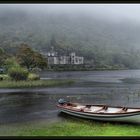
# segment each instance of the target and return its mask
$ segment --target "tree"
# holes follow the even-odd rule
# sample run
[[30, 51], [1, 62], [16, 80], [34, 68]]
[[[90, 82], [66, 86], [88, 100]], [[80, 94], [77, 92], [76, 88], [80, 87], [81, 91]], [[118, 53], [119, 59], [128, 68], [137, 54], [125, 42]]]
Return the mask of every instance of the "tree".
[[4, 49], [0, 47], [0, 54], [3, 54], [4, 53]]
[[7, 58], [4, 62], [4, 67], [6, 70], [7, 72], [11, 67], [15, 67], [19, 66], [18, 62], [17, 62], [15, 57], [11, 57]]
[[54, 35], [53, 34], [50, 41], [50, 45], [56, 47], [57, 45], [56, 39]]
[[47, 61], [40, 53], [36, 52], [34, 52], [33, 59], [34, 59], [35, 67], [37, 67], [43, 69], [46, 67], [47, 67]]
[[47, 63], [45, 59], [41, 54], [33, 50], [26, 44], [21, 44], [21, 45], [17, 53], [17, 57], [16, 55], [18, 61], [20, 65], [24, 66], [28, 69], [36, 68], [37, 67], [42, 69], [46, 67], [47, 67]]
[[7, 58], [7, 54], [5, 53], [4, 49], [0, 47], [0, 66], [3, 66], [5, 59]]

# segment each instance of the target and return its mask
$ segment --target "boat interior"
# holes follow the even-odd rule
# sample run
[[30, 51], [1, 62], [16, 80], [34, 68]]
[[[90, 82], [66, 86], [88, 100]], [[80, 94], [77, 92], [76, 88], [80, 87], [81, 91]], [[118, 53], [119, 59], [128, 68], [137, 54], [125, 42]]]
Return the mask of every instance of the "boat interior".
[[119, 107], [115, 107], [104, 105], [87, 105], [73, 104], [68, 104], [64, 107], [71, 109], [80, 111], [90, 113], [128, 113], [140, 111], [140, 109], [138, 108], [133, 108]]

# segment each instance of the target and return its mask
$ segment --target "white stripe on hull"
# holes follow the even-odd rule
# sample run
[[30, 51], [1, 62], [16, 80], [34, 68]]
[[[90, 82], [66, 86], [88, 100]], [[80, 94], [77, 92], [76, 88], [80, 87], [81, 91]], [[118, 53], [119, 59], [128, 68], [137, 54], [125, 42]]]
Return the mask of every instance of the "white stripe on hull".
[[77, 116], [83, 118], [96, 120], [105, 121], [114, 121], [123, 122], [127, 122], [140, 123], [140, 114], [128, 116], [119, 116], [121, 117], [114, 116], [110, 117], [112, 116], [108, 117], [105, 117], [100, 115], [99, 117], [98, 113], [96, 116], [96, 114], [92, 115], [94, 114], [88, 115], [90, 114], [87, 115], [86, 113], [71, 111], [72, 110], [61, 109], [62, 112], [75, 116]]

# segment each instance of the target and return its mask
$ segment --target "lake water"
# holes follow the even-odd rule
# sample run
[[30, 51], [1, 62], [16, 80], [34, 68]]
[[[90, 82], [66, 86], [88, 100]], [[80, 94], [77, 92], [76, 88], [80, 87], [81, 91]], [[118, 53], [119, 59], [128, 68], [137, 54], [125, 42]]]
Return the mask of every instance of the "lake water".
[[[41, 72], [40, 74], [42, 79], [71, 79], [76, 80], [74, 84], [67, 86], [63, 86], [51, 88], [44, 88], [22, 89], [0, 89], [0, 124], [13, 123], [44, 119], [61, 121], [66, 118], [60, 115], [56, 106], [58, 98], [64, 98], [71, 101], [75, 102], [84, 103], [84, 104], [88, 103], [97, 104], [120, 105], [125, 106], [140, 107], [140, 79], [140, 70], [121, 70], [119, 71], [85, 71], [79, 72], [81, 71], [75, 72]], [[131, 80], [128, 82], [122, 80], [128, 78]]]

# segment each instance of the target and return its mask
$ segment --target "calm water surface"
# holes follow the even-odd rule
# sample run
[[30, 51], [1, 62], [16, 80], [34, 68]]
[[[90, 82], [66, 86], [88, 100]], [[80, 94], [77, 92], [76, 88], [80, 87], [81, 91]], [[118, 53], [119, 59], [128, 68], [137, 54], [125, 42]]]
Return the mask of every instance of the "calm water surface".
[[116, 105], [140, 107], [140, 81], [132, 82], [123, 81], [123, 79], [129, 78], [134, 80], [136, 79], [140, 79], [140, 70], [123, 70], [119, 71], [93, 71], [71, 72], [41, 72], [41, 79], [72, 79], [76, 81], [75, 84], [68, 86], [64, 86], [52, 88], [44, 88], [22, 89], [0, 89], [0, 124], [20, 122], [30, 121], [34, 120], [45, 119], [52, 120], [63, 121], [64, 117], [60, 115], [56, 106], [58, 98], [65, 98], [71, 101], [84, 103], [88, 103]]

